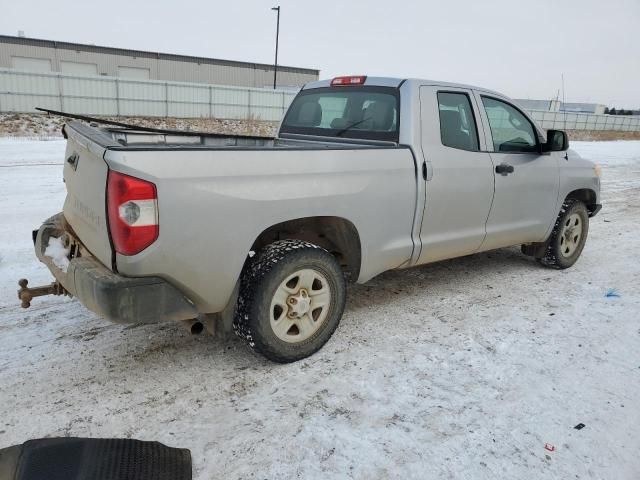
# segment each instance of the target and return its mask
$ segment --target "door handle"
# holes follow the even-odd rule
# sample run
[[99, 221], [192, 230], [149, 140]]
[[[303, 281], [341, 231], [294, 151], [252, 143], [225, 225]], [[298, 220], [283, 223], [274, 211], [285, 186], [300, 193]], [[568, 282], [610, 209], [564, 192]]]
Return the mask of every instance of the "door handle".
[[506, 176], [509, 174], [514, 172], [514, 167], [511, 165], [504, 163], [501, 164], [495, 167], [495, 172], [501, 174], [502, 176]]
[[68, 157], [66, 161], [70, 164], [71, 168], [75, 171], [78, 167], [78, 162], [79, 158], [78, 154], [74, 152], [71, 156]]
[[422, 168], [422, 175], [424, 180], [426, 181], [428, 176], [427, 173], [427, 166], [425, 161], [423, 161]]

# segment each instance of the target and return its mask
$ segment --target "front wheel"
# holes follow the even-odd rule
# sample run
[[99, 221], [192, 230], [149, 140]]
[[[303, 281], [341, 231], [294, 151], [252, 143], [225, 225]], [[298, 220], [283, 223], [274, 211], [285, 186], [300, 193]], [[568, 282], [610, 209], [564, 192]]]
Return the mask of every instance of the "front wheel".
[[584, 247], [587, 238], [589, 226], [589, 218], [587, 209], [584, 203], [578, 200], [570, 199], [564, 202], [548, 243], [545, 254], [540, 260], [543, 265], [563, 269], [571, 267], [578, 259]]
[[321, 348], [329, 339], [337, 327], [344, 309], [346, 297], [346, 286], [341, 268], [334, 256], [319, 246], [301, 240], [283, 240], [267, 245], [246, 265], [242, 276], [234, 329], [255, 350], [270, 360], [281, 363], [293, 362], [309, 356]]

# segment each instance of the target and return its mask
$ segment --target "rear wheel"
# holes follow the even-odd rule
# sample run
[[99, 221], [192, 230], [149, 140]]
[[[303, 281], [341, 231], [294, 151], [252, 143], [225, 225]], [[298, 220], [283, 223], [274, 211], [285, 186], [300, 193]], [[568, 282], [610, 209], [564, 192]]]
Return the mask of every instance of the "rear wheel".
[[547, 246], [545, 254], [539, 261], [546, 266], [563, 269], [571, 267], [578, 259], [584, 247], [587, 238], [589, 226], [589, 218], [587, 209], [584, 203], [578, 200], [572, 199], [568, 199], [564, 203], [555, 225]]
[[346, 294], [346, 288], [343, 273], [336, 259], [327, 250], [308, 242], [297, 240], [284, 240], [268, 245], [250, 261], [243, 272], [234, 329], [255, 350], [271, 360], [282, 363], [292, 362], [313, 354], [327, 342], [338, 325], [344, 309]]

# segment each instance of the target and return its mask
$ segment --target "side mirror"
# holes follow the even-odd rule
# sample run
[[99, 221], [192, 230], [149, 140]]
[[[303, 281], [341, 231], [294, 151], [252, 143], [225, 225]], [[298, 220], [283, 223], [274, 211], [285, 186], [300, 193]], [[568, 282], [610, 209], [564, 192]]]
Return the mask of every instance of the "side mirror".
[[543, 146], [543, 152], [560, 151], [566, 151], [569, 147], [568, 135], [564, 131], [551, 129], [547, 131], [547, 142]]

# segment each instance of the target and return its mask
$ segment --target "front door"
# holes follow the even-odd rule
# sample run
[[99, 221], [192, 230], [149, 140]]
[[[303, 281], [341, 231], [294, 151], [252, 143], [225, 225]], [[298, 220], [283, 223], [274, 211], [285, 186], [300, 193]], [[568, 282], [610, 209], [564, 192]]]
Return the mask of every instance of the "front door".
[[486, 238], [481, 249], [486, 250], [525, 243], [544, 241], [558, 212], [555, 211], [559, 189], [559, 172], [558, 161], [563, 152], [539, 153], [540, 139], [537, 130], [531, 120], [515, 106], [503, 99], [476, 93], [476, 99], [482, 110], [481, 115], [487, 137], [488, 149], [494, 164], [495, 188], [493, 203], [486, 226]]
[[426, 199], [421, 228], [421, 239], [422, 249], [417, 263], [425, 263], [472, 253], [479, 249], [485, 238], [485, 226], [491, 206], [494, 190], [493, 165], [489, 154], [485, 150], [485, 137], [481, 129], [478, 105], [469, 89], [431, 86], [422, 86], [420, 90], [421, 125], [421, 141], [424, 164]]

